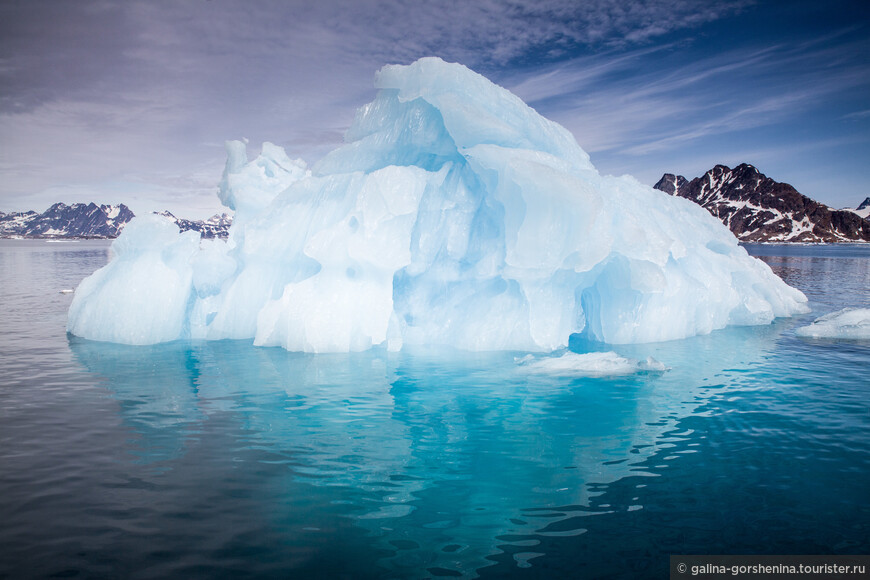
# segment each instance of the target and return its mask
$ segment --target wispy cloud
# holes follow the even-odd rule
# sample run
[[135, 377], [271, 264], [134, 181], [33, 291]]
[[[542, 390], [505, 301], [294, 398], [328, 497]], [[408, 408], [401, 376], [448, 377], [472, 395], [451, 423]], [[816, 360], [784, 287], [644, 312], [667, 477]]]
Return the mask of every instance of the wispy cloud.
[[346, 73], [363, 68], [369, 76], [372, 69], [389, 62], [405, 62], [433, 54], [486, 71], [524, 62], [531, 53], [538, 64], [563, 58], [579, 46], [606, 48], [640, 45], [682, 29], [694, 27], [740, 11], [751, 3], [747, 0], [725, 0], [714, 4], [701, 0], [535, 0], [435, 0], [427, 3], [416, 0], [321, 0], [317, 2], [263, 0], [250, 5], [230, 0], [213, 0], [206, 2], [161, 3], [139, 0], [123, 2], [46, 0], [0, 6], [0, 82], [4, 106], [51, 99], [76, 91], [94, 95], [138, 82], [167, 83], [188, 87], [199, 83], [214, 89], [222, 79], [224, 90], [233, 90], [241, 83], [270, 86], [291, 82], [294, 89], [306, 89], [306, 81], [323, 80], [324, 72]]
[[790, 117], [804, 109], [811, 103], [817, 101], [827, 90], [812, 90], [767, 98], [747, 106], [734, 108], [728, 107], [714, 113], [707, 118], [682, 125], [670, 125], [674, 128], [667, 132], [662, 131], [663, 137], [622, 148], [623, 152], [629, 155], [642, 155], [650, 152], [674, 147], [703, 137], [720, 136], [726, 133], [761, 127], [775, 123], [786, 117]]
[[[827, 107], [834, 98], [851, 90], [867, 90], [870, 84], [864, 65], [853, 57], [867, 47], [863, 41], [819, 47], [834, 34], [821, 39], [813, 38], [799, 44], [736, 48], [694, 60], [680, 59], [678, 47], [666, 44], [636, 50], [582, 57], [510, 79], [510, 88], [541, 110], [572, 130], [582, 145], [591, 152], [617, 150], [626, 155], [638, 156], [665, 149], [678, 149], [698, 139], [798, 120], [810, 110]], [[860, 119], [865, 113], [857, 112], [847, 117]], [[837, 67], [826, 66], [837, 61]]]
[[870, 118], [870, 109], [865, 110], [857, 111], [843, 115], [843, 119], [856, 120], [861, 119], [865, 119]]
[[[0, 143], [4, 160], [0, 197], [32, 195], [40, 191], [77, 191], [122, 179], [185, 191], [200, 191], [201, 176], [185, 178], [199, 167], [217, 165], [215, 179], [224, 153], [212, 145], [230, 138], [249, 137], [254, 144], [268, 139], [286, 146], [290, 154], [312, 160], [338, 144], [357, 107], [372, 98], [371, 74], [385, 63], [406, 62], [431, 54], [466, 64], [496, 78], [515, 66], [556, 62], [584, 47], [615, 54], [629, 46], [652, 51], [651, 40], [738, 12], [749, 4], [746, 0], [730, 0], [713, 5], [702, 0], [536, 0], [432, 0], [319, 0], [261, 0], [253, 4], [227, 0], [175, 3], [36, 0], [27, 3], [0, 3]], [[560, 78], [576, 84], [580, 77], [555, 72], [548, 90], [558, 95]], [[599, 61], [588, 82], [619, 65], [618, 55], [613, 62]]]

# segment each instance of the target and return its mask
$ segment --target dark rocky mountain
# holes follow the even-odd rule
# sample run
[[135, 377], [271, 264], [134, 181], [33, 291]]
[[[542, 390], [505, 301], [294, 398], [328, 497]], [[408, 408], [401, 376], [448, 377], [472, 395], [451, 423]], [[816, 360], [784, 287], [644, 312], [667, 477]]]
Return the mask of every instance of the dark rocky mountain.
[[654, 187], [671, 195], [687, 198], [699, 204], [724, 223], [743, 242], [870, 242], [870, 223], [852, 210], [836, 210], [801, 194], [789, 184], [777, 182], [761, 173], [753, 165], [742, 164], [732, 169], [719, 164], [701, 176], [690, 181], [681, 175], [665, 174]]
[[[123, 203], [117, 206], [76, 203], [69, 206], [62, 203], [57, 203], [41, 214], [34, 211], [6, 213], [0, 212], [0, 238], [116, 238], [126, 224], [134, 217], [134, 213]], [[225, 214], [202, 221], [194, 221], [177, 218], [168, 211], [161, 214], [175, 221], [181, 231], [192, 230], [199, 231], [203, 237], [215, 237], [226, 238], [232, 220]]]

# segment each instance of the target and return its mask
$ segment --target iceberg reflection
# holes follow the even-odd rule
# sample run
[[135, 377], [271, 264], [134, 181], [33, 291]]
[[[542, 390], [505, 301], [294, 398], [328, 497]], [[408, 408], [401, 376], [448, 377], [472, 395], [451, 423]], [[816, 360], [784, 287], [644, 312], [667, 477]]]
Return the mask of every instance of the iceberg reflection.
[[[279, 498], [277, 504], [250, 516], [284, 523], [306, 522], [288, 542], [296, 545], [311, 534], [330, 535], [328, 522], [336, 513], [362, 532], [381, 557], [379, 564], [396, 575], [411, 576], [422, 570], [473, 576], [509, 547], [517, 567], [535, 567], [541, 538], [583, 534], [582, 518], [603, 512], [590, 509], [590, 499], [602, 494], [607, 485], [627, 476], [657, 475], [638, 464], [667, 450], [678, 420], [691, 414], [711, 396], [740, 383], [742, 374], [758, 366], [776, 345], [785, 322], [766, 327], [737, 328], [680, 341], [619, 347], [620, 355], [642, 361], [652, 356], [672, 370], [665, 372], [641, 372], [608, 377], [575, 377], [523, 372], [516, 361], [523, 353], [391, 352], [376, 349], [360, 353], [311, 355], [253, 346], [245, 341], [182, 341], [144, 347], [130, 347], [69, 337], [74, 356], [93, 374], [101, 376], [129, 433], [130, 454], [162, 475], [172, 472], [193, 445], [220, 446], [208, 455], [215, 471], [239, 470], [233, 481], [243, 495]], [[224, 509], [232, 510], [232, 493]]]

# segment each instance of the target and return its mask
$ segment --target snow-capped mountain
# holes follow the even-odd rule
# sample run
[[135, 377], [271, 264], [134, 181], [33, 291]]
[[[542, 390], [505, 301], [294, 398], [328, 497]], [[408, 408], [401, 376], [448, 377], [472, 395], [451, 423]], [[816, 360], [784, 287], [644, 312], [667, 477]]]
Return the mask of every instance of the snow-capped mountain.
[[42, 214], [32, 211], [4, 214], [0, 211], [0, 237], [59, 238], [72, 237], [95, 238], [116, 238], [123, 228], [135, 215], [126, 205], [102, 205], [77, 203], [69, 206], [57, 202]]
[[719, 164], [701, 176], [690, 181], [681, 175], [665, 174], [654, 187], [667, 193], [692, 200], [705, 208], [722, 221], [743, 242], [870, 242], [870, 221], [863, 219], [853, 211], [833, 209], [801, 194], [789, 184], [777, 182], [761, 173], [753, 165], [742, 164], [732, 169]]
[[[102, 205], [77, 203], [68, 206], [62, 203], [56, 203], [42, 214], [33, 211], [7, 213], [0, 212], [0, 238], [20, 237], [25, 238], [116, 238], [126, 224], [134, 217], [134, 213], [125, 205]], [[168, 212], [160, 213], [175, 222], [181, 231], [192, 230], [199, 231], [203, 237], [227, 237], [232, 220], [226, 214], [214, 216], [204, 221], [194, 221], [178, 218]]]
[[232, 218], [225, 213], [218, 215], [217, 214], [206, 220], [189, 220], [177, 217], [167, 210], [162, 212], [154, 212], [175, 222], [181, 231], [195, 230], [199, 232], [203, 238], [226, 238], [228, 235], [228, 230], [232, 223]]
[[870, 219], [870, 197], [866, 197], [864, 201], [855, 208], [844, 208], [844, 211], [849, 211], [855, 213], [861, 217], [865, 219]]

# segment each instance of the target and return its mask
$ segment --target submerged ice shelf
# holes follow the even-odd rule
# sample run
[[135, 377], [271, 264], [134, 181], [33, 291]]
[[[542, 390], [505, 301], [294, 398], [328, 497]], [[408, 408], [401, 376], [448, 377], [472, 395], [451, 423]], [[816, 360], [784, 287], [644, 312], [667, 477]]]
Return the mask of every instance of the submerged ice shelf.
[[567, 352], [555, 357], [546, 356], [538, 357], [527, 355], [516, 360], [519, 371], [528, 374], [542, 374], [550, 376], [586, 377], [602, 377], [626, 375], [644, 372], [664, 372], [668, 370], [666, 366], [652, 357], [642, 361], [624, 357], [612, 351], [583, 353]]
[[581, 333], [591, 340], [616, 344], [678, 339], [733, 325], [764, 324], [806, 310], [804, 294], [784, 284], [764, 263], [749, 256], [727, 229], [700, 206], [643, 185], [631, 177], [601, 176], [568, 130], [542, 117], [511, 93], [462, 66], [427, 57], [407, 66], [386, 66], [376, 74], [377, 98], [359, 111], [341, 146], [310, 168], [267, 142], [258, 158], [248, 163], [244, 144], [231, 141], [219, 198], [236, 213], [228, 242], [200, 240], [195, 233], [178, 234], [173, 225], [155, 216], [136, 217], [113, 245], [115, 259], [79, 285], [69, 312], [68, 331], [83, 338], [131, 344], [150, 344], [183, 338], [252, 339], [256, 345], [278, 345], [297, 352], [348, 352], [381, 345], [394, 350], [407, 345], [446, 345], [468, 350], [549, 351], [567, 345], [570, 334]]

